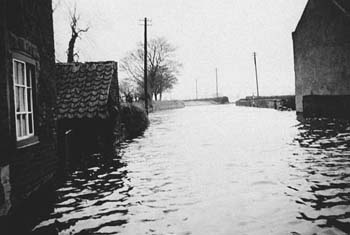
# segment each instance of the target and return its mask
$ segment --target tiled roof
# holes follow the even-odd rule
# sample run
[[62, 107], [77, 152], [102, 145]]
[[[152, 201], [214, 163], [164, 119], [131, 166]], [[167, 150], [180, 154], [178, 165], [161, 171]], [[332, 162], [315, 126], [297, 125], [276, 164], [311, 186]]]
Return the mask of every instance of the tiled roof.
[[113, 78], [117, 79], [115, 75], [117, 72], [117, 63], [112, 61], [105, 62], [70, 63], [60, 63], [56, 64], [57, 80], [57, 111], [58, 119], [87, 118], [98, 118], [105, 119], [108, 115], [107, 103], [109, 95], [109, 91]]

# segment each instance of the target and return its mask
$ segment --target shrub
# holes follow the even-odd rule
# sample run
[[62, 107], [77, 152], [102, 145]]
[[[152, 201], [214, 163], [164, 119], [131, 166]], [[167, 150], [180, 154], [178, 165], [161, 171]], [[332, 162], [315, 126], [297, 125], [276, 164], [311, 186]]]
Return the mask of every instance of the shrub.
[[148, 126], [149, 124], [149, 120], [144, 110], [134, 105], [125, 103], [121, 105], [121, 121], [124, 127], [124, 130], [126, 138], [131, 139], [129, 138], [134, 138], [142, 134]]

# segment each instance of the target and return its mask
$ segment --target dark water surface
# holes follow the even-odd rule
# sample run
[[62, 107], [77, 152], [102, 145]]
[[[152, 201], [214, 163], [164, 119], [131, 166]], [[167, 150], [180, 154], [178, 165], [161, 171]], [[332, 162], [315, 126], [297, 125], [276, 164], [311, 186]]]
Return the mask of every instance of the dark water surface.
[[350, 230], [350, 126], [348, 122], [320, 119], [308, 120], [302, 123], [296, 120], [296, 112], [280, 112], [273, 110], [236, 107], [232, 105], [199, 106], [150, 114], [151, 125], [144, 135], [124, 145], [119, 156], [112, 164], [105, 164], [96, 158], [86, 170], [76, 171], [56, 192], [56, 199], [53, 212], [41, 221], [33, 230], [34, 234], [56, 231], [57, 234], [237, 234], [348, 234]]

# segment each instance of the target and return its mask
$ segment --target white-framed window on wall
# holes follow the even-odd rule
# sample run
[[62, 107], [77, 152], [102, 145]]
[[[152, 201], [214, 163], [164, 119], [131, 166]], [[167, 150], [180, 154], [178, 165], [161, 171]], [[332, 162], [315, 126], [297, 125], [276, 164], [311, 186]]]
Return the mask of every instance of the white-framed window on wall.
[[15, 116], [16, 132], [16, 137], [18, 141], [34, 136], [34, 123], [33, 100], [33, 86], [35, 78], [35, 73], [34, 69], [35, 69], [34, 65], [25, 62], [17, 59], [13, 59], [13, 73], [14, 95]]

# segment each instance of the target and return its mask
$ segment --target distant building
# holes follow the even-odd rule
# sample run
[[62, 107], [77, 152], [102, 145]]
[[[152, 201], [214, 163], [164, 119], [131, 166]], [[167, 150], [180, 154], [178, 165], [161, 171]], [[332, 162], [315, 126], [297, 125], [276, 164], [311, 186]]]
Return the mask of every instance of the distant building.
[[66, 163], [70, 163], [77, 162], [81, 156], [94, 153], [102, 153], [106, 155], [111, 155], [116, 143], [121, 132], [119, 131], [120, 123], [120, 111], [118, 77], [118, 69], [117, 62], [109, 61], [104, 62], [68, 63], [60, 63], [56, 65], [57, 75], [57, 110], [59, 141], [59, 148]]
[[38, 189], [51, 180], [57, 171], [58, 157], [56, 151], [56, 123], [54, 117], [54, 109], [56, 101], [55, 74], [55, 63], [52, 12], [52, 0], [37, 0], [33, 1], [23, 0], [1, 0], [0, 6], [0, 111], [0, 216], [6, 215], [22, 206], [24, 201]]
[[346, 0], [309, 0], [293, 35], [296, 97], [296, 111], [302, 113], [307, 116], [313, 115], [350, 116], [350, 1]]

